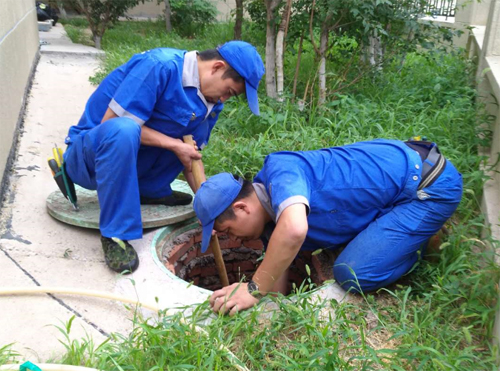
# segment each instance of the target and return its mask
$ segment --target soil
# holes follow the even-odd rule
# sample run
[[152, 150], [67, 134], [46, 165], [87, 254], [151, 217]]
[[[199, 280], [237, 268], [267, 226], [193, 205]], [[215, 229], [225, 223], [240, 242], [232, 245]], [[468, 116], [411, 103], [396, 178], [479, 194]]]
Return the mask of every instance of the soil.
[[[188, 231], [178, 236], [172, 241], [172, 245], [179, 245], [190, 241], [191, 238], [200, 233], [201, 229], [197, 228]], [[200, 245], [199, 243], [196, 245]]]

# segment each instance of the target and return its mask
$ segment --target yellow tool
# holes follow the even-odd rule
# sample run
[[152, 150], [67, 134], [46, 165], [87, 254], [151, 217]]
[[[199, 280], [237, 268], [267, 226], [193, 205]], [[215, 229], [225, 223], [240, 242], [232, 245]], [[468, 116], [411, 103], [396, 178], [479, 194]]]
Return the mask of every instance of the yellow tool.
[[55, 181], [65, 198], [69, 200], [72, 204], [75, 210], [78, 210], [77, 198], [74, 184], [66, 173], [65, 168], [62, 149], [56, 146], [52, 150], [53, 158], [48, 158], [48, 163]]
[[61, 148], [59, 148], [55, 143], [55, 147], [52, 150], [54, 158], [57, 163], [58, 166], [61, 167], [64, 161], [63, 158], [63, 152]]
[[58, 153], [59, 162], [61, 163], [61, 167], [64, 161], [63, 154], [63, 150], [60, 148], [56, 146]]

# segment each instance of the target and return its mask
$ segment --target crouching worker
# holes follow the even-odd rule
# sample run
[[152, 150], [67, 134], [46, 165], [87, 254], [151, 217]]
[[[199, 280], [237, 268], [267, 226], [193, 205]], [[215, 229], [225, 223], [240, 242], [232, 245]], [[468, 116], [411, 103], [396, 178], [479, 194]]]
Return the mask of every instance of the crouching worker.
[[282, 290], [286, 285], [288, 268], [300, 250], [333, 249], [345, 247], [334, 263], [333, 272], [336, 280], [345, 290], [369, 292], [393, 283], [412, 268], [429, 239], [438, 231], [457, 208], [462, 196], [462, 177], [453, 165], [442, 156], [434, 142], [405, 142], [383, 139], [307, 152], [277, 152], [266, 157], [263, 167], [252, 183], [224, 173], [213, 176], [201, 186], [195, 197], [194, 208], [203, 226], [202, 251], [207, 249], [213, 229], [227, 234], [230, 238], [248, 240], [261, 237], [267, 244], [265, 257], [249, 283], [234, 284], [214, 292], [209, 301], [214, 311], [234, 313], [251, 307], [257, 303], [261, 295]]
[[[182, 171], [194, 191], [194, 180], [191, 170], [192, 161], [201, 158], [201, 154], [190, 144], [183, 143], [182, 137], [191, 133], [200, 149], [208, 143], [211, 131], [216, 123], [225, 101], [233, 96], [245, 93], [250, 108], [254, 114], [259, 114], [257, 88], [264, 71], [264, 65], [254, 46], [242, 41], [230, 41], [217, 48], [200, 52], [163, 48], [154, 49], [136, 55], [108, 75], [89, 99], [79, 124], [71, 127], [65, 141], [68, 147], [64, 155], [66, 171], [72, 181], [85, 188], [97, 191], [101, 211], [99, 224], [105, 260], [108, 266], [116, 272], [133, 271], [139, 266], [138, 255], [128, 240], [142, 238], [141, 204], [156, 204], [170, 206], [189, 204], [192, 200], [191, 195], [173, 191], [170, 185]], [[113, 237], [124, 240], [124, 249], [115, 241]]]

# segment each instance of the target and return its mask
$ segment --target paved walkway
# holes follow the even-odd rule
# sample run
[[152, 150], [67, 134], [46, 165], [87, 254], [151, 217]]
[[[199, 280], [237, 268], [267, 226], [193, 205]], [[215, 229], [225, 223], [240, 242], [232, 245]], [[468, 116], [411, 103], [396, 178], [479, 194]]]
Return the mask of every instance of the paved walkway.
[[[74, 44], [67, 38], [60, 24], [48, 32], [40, 32], [41, 45], [41, 57], [37, 66], [26, 112], [16, 159], [11, 171], [9, 191], [0, 215], [0, 288], [51, 287], [96, 290], [139, 300], [146, 303], [154, 303], [157, 297], [160, 308], [170, 308], [204, 301], [207, 295], [194, 286], [187, 288], [185, 282], [167, 276], [152, 259], [151, 243], [157, 230], [148, 231], [142, 240], [131, 241], [140, 256], [140, 267], [133, 275], [122, 277], [109, 270], [105, 264], [100, 244], [98, 231], [75, 227], [56, 221], [47, 214], [45, 203], [47, 196], [57, 188], [46, 163], [54, 143], [61, 146], [69, 126], [77, 122], [88, 98], [95, 88], [87, 81], [98, 69], [100, 52], [90, 47]], [[79, 339], [88, 335], [98, 344], [111, 332], [125, 333], [131, 329], [132, 314], [120, 303], [111, 300], [59, 294], [52, 294], [0, 296], [0, 347], [14, 342], [13, 349], [23, 355], [24, 360], [41, 363], [64, 353], [64, 347], [57, 341], [63, 337], [54, 325], [59, 326], [76, 315], [71, 332], [73, 338]], [[322, 296], [334, 297], [339, 301], [344, 293], [334, 285], [322, 291]]]
[[[47, 161], [55, 142], [61, 147], [69, 126], [77, 122], [88, 98], [95, 88], [88, 80], [99, 66], [99, 51], [90, 47], [74, 44], [67, 38], [60, 24], [48, 32], [40, 32], [41, 56], [35, 72], [24, 121], [16, 160], [11, 171], [9, 190], [0, 217], [0, 287], [46, 287], [51, 286], [102, 291], [151, 303], [158, 297], [161, 308], [204, 301], [205, 297], [196, 290], [186, 290], [185, 285], [166, 276], [151, 258], [150, 247], [156, 230], [148, 231], [142, 240], [132, 242], [140, 256], [140, 267], [133, 275], [122, 277], [110, 271], [105, 264], [98, 231], [69, 226], [53, 219], [47, 214], [45, 203], [47, 196], [57, 188], [48, 168]], [[0, 296], [0, 347], [10, 343], [15, 343], [13, 348], [32, 361], [46, 361], [64, 350], [58, 339], [62, 338], [54, 325], [60, 325], [76, 315], [71, 334], [76, 338], [84, 337], [86, 333], [93, 337], [96, 343], [105, 340], [106, 333], [130, 331], [132, 314], [116, 301], [77, 296], [40, 294], [28, 296]]]

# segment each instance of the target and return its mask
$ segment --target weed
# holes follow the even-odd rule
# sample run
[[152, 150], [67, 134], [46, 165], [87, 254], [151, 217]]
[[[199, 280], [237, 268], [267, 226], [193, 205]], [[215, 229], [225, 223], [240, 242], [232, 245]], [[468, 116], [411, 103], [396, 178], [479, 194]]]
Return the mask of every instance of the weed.
[[19, 358], [19, 354], [15, 351], [12, 350], [12, 348], [13, 344], [7, 344], [7, 345], [0, 347], [0, 365], [9, 364], [14, 362], [17, 356]]
[[109, 339], [105, 341], [97, 347], [95, 346], [92, 338], [87, 333], [86, 337], [79, 340], [75, 339], [72, 340], [70, 336], [72, 326], [75, 316], [73, 316], [62, 326], [55, 326], [63, 336], [63, 340], [59, 340], [61, 344], [65, 347], [66, 351], [60, 361], [63, 364], [67, 364], [85, 366], [89, 366], [93, 364], [97, 361], [96, 353], [109, 341]]
[[88, 21], [84, 18], [75, 17], [70, 19], [66, 20], [61, 19], [61, 22], [64, 26], [66, 32], [68, 36], [72, 42], [89, 46], [94, 46], [92, 35], [90, 31]]
[[72, 250], [68, 248], [66, 249], [65, 250], [63, 254], [63, 256], [65, 259], [69, 259], [71, 257], [72, 251]]

